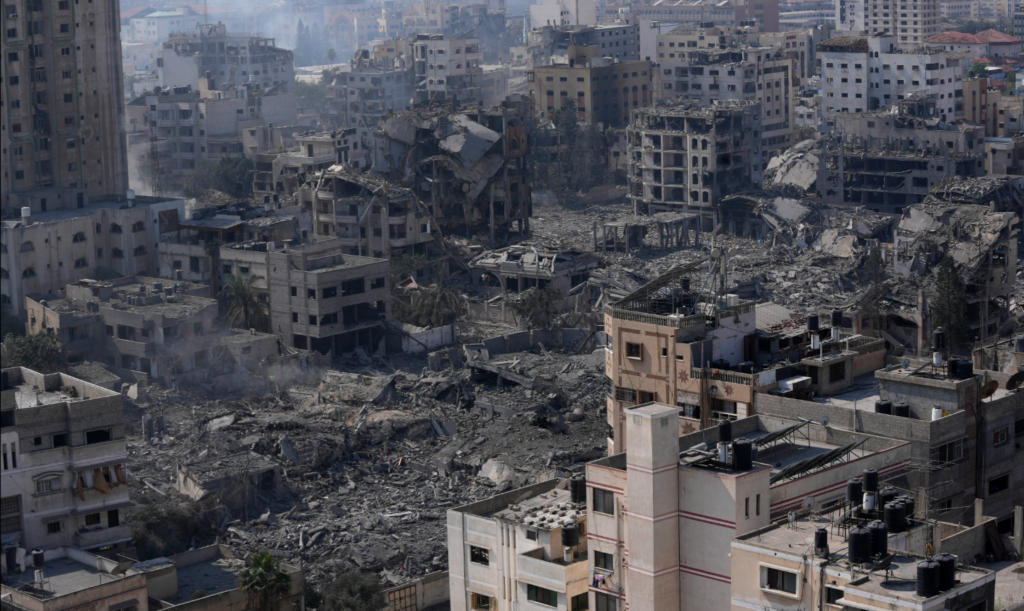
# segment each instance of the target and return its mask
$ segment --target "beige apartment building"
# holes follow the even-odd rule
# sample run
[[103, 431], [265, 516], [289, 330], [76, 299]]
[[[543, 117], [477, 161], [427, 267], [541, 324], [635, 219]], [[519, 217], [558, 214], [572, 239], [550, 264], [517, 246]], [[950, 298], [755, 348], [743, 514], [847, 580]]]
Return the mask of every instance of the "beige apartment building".
[[483, 73], [481, 65], [482, 57], [479, 38], [472, 37], [460, 38], [446, 38], [440, 34], [419, 34], [413, 43], [413, 63], [415, 78], [415, 87], [414, 98], [417, 103], [427, 101], [434, 102], [455, 99], [462, 105], [482, 100], [481, 84]]
[[16, 367], [0, 371], [0, 435], [2, 439], [2, 534], [15, 542], [22, 560], [27, 550], [68, 546], [108, 555], [130, 554], [131, 527], [124, 519], [122, 511], [130, 506], [124, 419], [121, 394], [60, 373], [43, 374], [24, 368]]
[[646, 60], [618, 62], [600, 56], [600, 46], [583, 47], [573, 45], [568, 48], [568, 64], [537, 66], [527, 74], [527, 86], [535, 117], [542, 120], [549, 119], [553, 111], [575, 112], [579, 122], [586, 124], [598, 123], [613, 127], [628, 123], [631, 109], [649, 107], [654, 101], [652, 85], [652, 63]]
[[880, 35], [897, 37], [900, 48], [911, 48], [919, 46], [928, 38], [940, 32], [942, 13], [940, 0], [895, 0], [891, 3], [887, 0], [836, 0], [836, 25], [840, 33], [848, 32], [865, 34], [869, 36]]
[[80, 5], [67, 0], [4, 4], [4, 34], [0, 42], [5, 109], [0, 118], [0, 148], [3, 152], [3, 173], [0, 182], [0, 207], [5, 218], [27, 204], [26, 195], [43, 190], [67, 188], [79, 190], [66, 196], [80, 201], [123, 198], [128, 188], [127, 154], [123, 131], [124, 103], [122, 88], [119, 3], [109, 0]]
[[25, 295], [53, 293], [72, 283], [95, 276], [98, 269], [107, 268], [123, 276], [155, 274], [159, 265], [157, 244], [176, 232], [178, 221], [185, 218], [184, 199], [133, 196], [129, 198], [87, 199], [85, 189], [53, 189], [21, 195], [22, 217], [4, 218], [0, 231], [0, 306], [14, 314], [23, 314]]

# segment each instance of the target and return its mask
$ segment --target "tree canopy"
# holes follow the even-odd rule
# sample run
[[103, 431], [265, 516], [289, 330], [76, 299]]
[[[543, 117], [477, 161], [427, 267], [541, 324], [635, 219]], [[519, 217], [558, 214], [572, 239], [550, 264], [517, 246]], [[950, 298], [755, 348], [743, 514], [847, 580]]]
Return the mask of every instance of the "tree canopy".
[[225, 309], [225, 317], [231, 326], [247, 329], [253, 328], [266, 331], [269, 327], [269, 309], [268, 304], [260, 299], [258, 291], [254, 287], [255, 282], [264, 277], [260, 275], [230, 275], [227, 283], [221, 291], [220, 296]]
[[42, 332], [34, 335], [16, 336], [12, 333], [7, 334], [4, 341], [6, 348], [6, 357], [2, 367], [24, 367], [45, 374], [65, 371], [69, 363], [69, 356], [59, 338], [51, 328]]
[[280, 568], [279, 562], [268, 552], [253, 556], [251, 566], [239, 574], [239, 586], [246, 596], [246, 611], [275, 611], [280, 605], [281, 600], [287, 595], [290, 584], [290, 579], [287, 573]]

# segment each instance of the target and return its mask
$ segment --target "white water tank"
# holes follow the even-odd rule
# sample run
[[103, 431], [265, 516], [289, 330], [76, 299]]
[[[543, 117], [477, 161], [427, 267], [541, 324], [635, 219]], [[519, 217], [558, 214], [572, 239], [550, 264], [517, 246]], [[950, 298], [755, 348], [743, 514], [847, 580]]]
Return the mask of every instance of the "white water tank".
[[941, 407], [935, 406], [932, 410], [932, 420], [940, 420], [943, 416], [943, 411]]
[[22, 223], [26, 226], [31, 224], [31, 207], [22, 207], [21, 210]]

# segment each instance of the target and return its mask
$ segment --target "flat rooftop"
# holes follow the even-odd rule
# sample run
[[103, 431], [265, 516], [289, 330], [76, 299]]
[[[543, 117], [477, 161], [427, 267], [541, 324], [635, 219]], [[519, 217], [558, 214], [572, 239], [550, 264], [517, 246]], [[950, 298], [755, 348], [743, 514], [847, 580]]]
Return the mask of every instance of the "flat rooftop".
[[224, 562], [220, 557], [177, 568], [178, 595], [168, 602], [186, 602], [192, 600], [192, 595], [199, 591], [205, 591], [207, 596], [237, 588], [238, 576], [223, 566]]
[[577, 523], [582, 518], [586, 516], [586, 504], [571, 503], [571, 491], [564, 489], [556, 489], [533, 496], [495, 512], [487, 517], [500, 518], [544, 530], [550, 530]]
[[[30, 218], [33, 224], [55, 222], [87, 215], [97, 210], [107, 209], [112, 210], [128, 208], [127, 200], [120, 201], [106, 200], [104, 201], [90, 201], [89, 205], [82, 208], [55, 209], [44, 212], [34, 212]], [[146, 206], [160, 203], [176, 201], [181, 198], [157, 198], [145, 196], [135, 198], [135, 207]], [[9, 219], [4, 219], [2, 224], [3, 228], [14, 228], [22, 226], [21, 216]]]
[[38, 389], [29, 384], [19, 384], [14, 386], [16, 393], [16, 403], [18, 409], [23, 409], [52, 404], [67, 403], [84, 400], [82, 397], [73, 396], [63, 392]]
[[123, 577], [99, 571], [94, 567], [65, 557], [46, 561], [43, 570], [45, 578], [42, 590], [33, 584], [34, 572], [29, 571], [19, 575], [17, 579], [7, 583], [12, 587], [18, 589], [25, 589], [26, 593], [38, 598], [62, 597], [103, 584], [121, 580]]
[[880, 397], [878, 378], [871, 372], [854, 378], [852, 385], [840, 392], [823, 397], [815, 396], [812, 400], [816, 403], [830, 404], [849, 409], [854, 409], [873, 412], [875, 408], [875, 403]]
[[[795, 522], [779, 521], [770, 526], [737, 538], [747, 544], [772, 550], [811, 555], [814, 551], [814, 534], [817, 529], [825, 528], [828, 534], [828, 546], [830, 567], [849, 570], [855, 567], [859, 569], [851, 583], [844, 586], [844, 590], [862, 591], [919, 603], [928, 599], [916, 595], [917, 564], [925, 558], [914, 555], [897, 553], [891, 565], [891, 573], [887, 576], [885, 571], [866, 573], [876, 562], [865, 564], [853, 564], [849, 560], [848, 528], [837, 528], [832, 522], [839, 522], [841, 509], [830, 514], [817, 514], [801, 515]], [[993, 574], [990, 570], [971, 568], [957, 570], [957, 589]], [[890, 543], [894, 536], [905, 537], [910, 532], [920, 528], [930, 528], [925, 522], [914, 522], [906, 532], [890, 536]], [[869, 521], [857, 519], [850, 527]], [[939, 595], [949, 595], [949, 590]]]

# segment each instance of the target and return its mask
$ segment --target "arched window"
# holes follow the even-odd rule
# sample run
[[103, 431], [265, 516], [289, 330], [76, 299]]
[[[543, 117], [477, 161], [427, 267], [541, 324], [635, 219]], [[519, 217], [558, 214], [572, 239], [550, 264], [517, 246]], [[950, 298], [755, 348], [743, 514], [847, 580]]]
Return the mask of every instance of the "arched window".
[[135, 223], [134, 223], [132, 227], [132, 231], [135, 232], [140, 232], [145, 231], [145, 224], [143, 221], [139, 221]]
[[112, 223], [110, 227], [110, 233], [114, 233], [118, 234], [122, 233], [122, 229], [121, 226], [115, 223]]
[[141, 246], [136, 247], [133, 252], [134, 256], [139, 256], [147, 254], [147, 251], [145, 246], [143, 245], [139, 245]]
[[36, 272], [35, 274], [34, 268], [29, 267], [24, 270], [22, 274], [22, 277], [27, 279], [28, 278], [32, 278], [36, 277]]
[[9, 279], [9, 274], [7, 270], [2, 268], [0, 268], [0, 279]]
[[112, 252], [111, 254], [112, 258], [118, 259], [122, 259], [124, 258], [124, 254], [122, 250], [118, 248], [112, 248]]
[[76, 260], [74, 268], [78, 269], [88, 267], [88, 263], [86, 258], [80, 258]]
[[31, 241], [27, 241], [22, 243], [20, 248], [20, 252], [29, 252], [34, 251], [34, 245]]
[[86, 240], [86, 236], [83, 232], [79, 232], [73, 235], [73, 242], [76, 243], [85, 242]]

